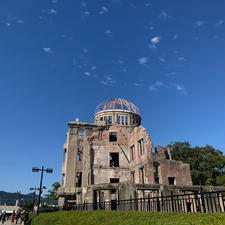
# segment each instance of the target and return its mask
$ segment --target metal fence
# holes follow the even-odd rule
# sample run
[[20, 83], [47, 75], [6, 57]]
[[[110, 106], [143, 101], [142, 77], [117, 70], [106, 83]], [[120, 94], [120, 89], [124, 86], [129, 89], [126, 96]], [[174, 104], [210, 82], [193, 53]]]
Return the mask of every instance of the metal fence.
[[161, 196], [152, 197], [151, 198], [149, 194], [148, 197], [142, 198], [123, 200], [116, 200], [97, 202], [94, 203], [78, 204], [71, 208], [68, 209], [73, 210], [95, 210], [99, 209], [104, 210], [117, 210], [126, 211], [130, 210], [152, 212], [191, 212], [189, 213], [196, 212], [225, 212], [225, 192], [216, 191], [216, 192], [187, 193], [183, 194], [176, 194], [170, 193], [172, 194], [164, 196], [161, 193]]

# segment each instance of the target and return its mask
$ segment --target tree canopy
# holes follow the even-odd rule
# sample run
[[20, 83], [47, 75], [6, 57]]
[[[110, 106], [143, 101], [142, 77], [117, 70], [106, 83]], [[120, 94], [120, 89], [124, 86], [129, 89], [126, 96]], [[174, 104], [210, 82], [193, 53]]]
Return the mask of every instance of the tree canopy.
[[52, 187], [52, 189], [48, 190], [48, 194], [45, 195], [45, 200], [57, 200], [57, 190], [60, 186], [59, 182], [55, 182], [51, 185]]
[[189, 163], [190, 165], [192, 180], [194, 185], [221, 185], [225, 186], [225, 157], [222, 151], [217, 150], [213, 147], [209, 145], [202, 147], [191, 147], [189, 142], [175, 142], [169, 145], [171, 151], [172, 159], [181, 161], [185, 163]]

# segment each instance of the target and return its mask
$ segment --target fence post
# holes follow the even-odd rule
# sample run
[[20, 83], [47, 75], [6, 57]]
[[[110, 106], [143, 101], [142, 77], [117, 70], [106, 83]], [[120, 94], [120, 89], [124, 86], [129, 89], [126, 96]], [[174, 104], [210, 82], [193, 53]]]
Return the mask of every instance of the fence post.
[[160, 205], [159, 196], [156, 197], [157, 203], [157, 211], [160, 212]]
[[[219, 212], [223, 212], [222, 211], [220, 203], [220, 196], [218, 191], [217, 193], [217, 197], [219, 208]], [[217, 212], [217, 208], [216, 206], [216, 210]]]
[[204, 198], [203, 188], [201, 187], [200, 191], [201, 195], [201, 200], [204, 214], [206, 211], [206, 210]]
[[148, 211], [150, 211], [150, 193], [148, 193]]
[[130, 194], [130, 210], [132, 210], [132, 196]]
[[173, 196], [173, 192], [171, 190], [171, 200], [172, 208], [172, 212], [174, 212], [174, 207]]

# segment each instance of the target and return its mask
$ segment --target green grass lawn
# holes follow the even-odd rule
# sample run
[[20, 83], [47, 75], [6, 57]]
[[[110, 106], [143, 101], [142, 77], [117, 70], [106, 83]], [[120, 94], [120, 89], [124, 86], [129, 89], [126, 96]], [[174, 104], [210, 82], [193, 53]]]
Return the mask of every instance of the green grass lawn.
[[57, 211], [59, 212], [46, 213], [42, 213], [32, 219], [31, 225], [204, 225], [225, 225], [225, 213], [210, 213], [206, 214], [200, 213], [175, 213], [141, 212], [129, 211], [125, 212], [121, 211]]

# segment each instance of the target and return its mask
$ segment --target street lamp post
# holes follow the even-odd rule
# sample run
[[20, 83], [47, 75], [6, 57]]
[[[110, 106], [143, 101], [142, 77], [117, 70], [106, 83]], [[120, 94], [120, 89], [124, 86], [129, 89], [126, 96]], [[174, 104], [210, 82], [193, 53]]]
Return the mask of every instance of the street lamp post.
[[39, 190], [39, 188], [35, 187], [34, 188], [32, 187], [28, 190], [34, 191], [33, 194], [33, 209], [34, 209], [36, 197], [36, 190]]
[[42, 187], [43, 175], [43, 173], [44, 171], [48, 173], [52, 173], [53, 171], [54, 170], [50, 168], [44, 169], [44, 166], [42, 166], [42, 168], [37, 167], [33, 167], [32, 170], [32, 172], [37, 172], [41, 171], [41, 177], [40, 181], [39, 194], [38, 199], [37, 212], [37, 216], [39, 213], [40, 201], [42, 192], [42, 188], [46, 188], [44, 187]]

